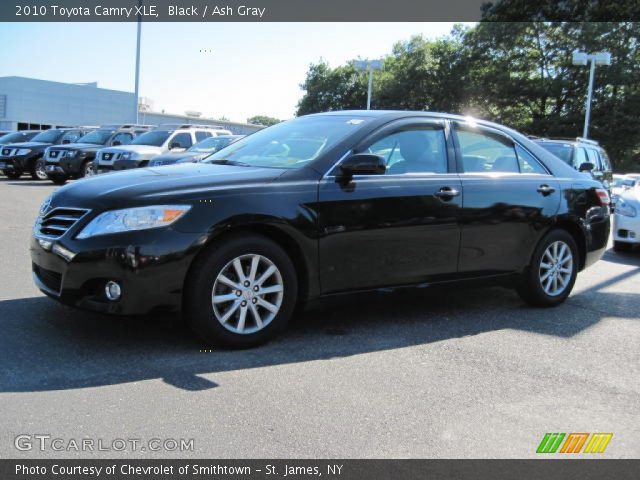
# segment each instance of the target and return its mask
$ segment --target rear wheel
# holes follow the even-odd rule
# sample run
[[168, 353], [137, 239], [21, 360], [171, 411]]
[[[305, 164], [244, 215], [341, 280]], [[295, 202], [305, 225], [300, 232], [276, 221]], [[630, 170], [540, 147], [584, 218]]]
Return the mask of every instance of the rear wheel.
[[35, 162], [31, 171], [31, 175], [32, 179], [37, 180], [47, 180], [48, 178], [46, 173], [45, 162], [44, 158], [38, 158]]
[[521, 297], [528, 303], [534, 306], [545, 307], [552, 307], [560, 304], [568, 297], [572, 290], [577, 276], [578, 267], [578, 252], [576, 244], [572, 236], [564, 230], [554, 230], [548, 234], [541, 240], [534, 253], [532, 262], [520, 279], [517, 289]]
[[294, 266], [285, 251], [276, 243], [263, 236], [247, 234], [231, 236], [214, 245], [199, 258], [195, 267], [190, 273], [185, 286], [185, 314], [192, 328], [208, 343], [237, 348], [247, 348], [264, 343], [277, 334], [287, 323], [294, 309], [297, 296], [297, 280]]

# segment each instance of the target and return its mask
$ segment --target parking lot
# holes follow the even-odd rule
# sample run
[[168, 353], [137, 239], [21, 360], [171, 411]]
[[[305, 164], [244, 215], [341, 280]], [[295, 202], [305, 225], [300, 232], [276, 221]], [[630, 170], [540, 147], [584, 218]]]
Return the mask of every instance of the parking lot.
[[[640, 396], [640, 252], [619, 255], [608, 249], [603, 260], [579, 276], [574, 293], [564, 305], [550, 310], [528, 309], [514, 292], [496, 287], [439, 289], [349, 297], [299, 315], [283, 336], [265, 346], [249, 351], [210, 351], [184, 327], [166, 317], [116, 318], [70, 309], [48, 299], [32, 285], [28, 245], [32, 224], [42, 200], [56, 188], [48, 182], [0, 179], [0, 234], [2, 238], [0, 309], [2, 363], [0, 367], [0, 455], [6, 458], [137, 457], [249, 458], [332, 457], [513, 458], [532, 457], [545, 432], [613, 432], [605, 458], [637, 458], [640, 454], [638, 413]], [[194, 439], [194, 452], [20, 451], [14, 447], [15, 436], [43, 434], [65, 439], [170, 438]]]

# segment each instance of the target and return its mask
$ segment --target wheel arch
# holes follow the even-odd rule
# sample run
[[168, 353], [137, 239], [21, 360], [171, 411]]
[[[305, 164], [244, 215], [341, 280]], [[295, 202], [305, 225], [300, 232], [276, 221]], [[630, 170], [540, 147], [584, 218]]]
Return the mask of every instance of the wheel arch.
[[290, 258], [295, 268], [298, 284], [298, 299], [303, 300], [309, 297], [312, 286], [312, 281], [310, 275], [313, 270], [311, 266], [305, 257], [302, 245], [289, 233], [280, 227], [269, 223], [248, 223], [232, 226], [228, 226], [223, 230], [211, 235], [191, 262], [187, 271], [185, 278], [186, 283], [189, 278], [192, 270], [197, 263], [199, 257], [205, 254], [217, 244], [232, 236], [247, 233], [262, 235], [280, 246], [287, 254]]
[[561, 218], [546, 232], [545, 236], [553, 230], [563, 230], [570, 234], [574, 240], [578, 249], [579, 270], [583, 270], [586, 262], [587, 245], [586, 236], [582, 228], [577, 222], [567, 218]]

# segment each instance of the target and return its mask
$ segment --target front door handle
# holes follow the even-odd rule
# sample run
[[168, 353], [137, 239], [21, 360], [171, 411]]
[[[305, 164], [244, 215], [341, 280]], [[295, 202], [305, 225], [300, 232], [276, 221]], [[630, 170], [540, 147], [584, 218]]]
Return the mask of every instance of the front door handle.
[[555, 188], [545, 184], [543, 184], [538, 187], [537, 191], [545, 196], [549, 195], [555, 192]]
[[435, 196], [445, 201], [451, 200], [454, 197], [460, 195], [460, 191], [454, 188], [446, 186], [447, 187], [441, 187], [439, 191], [435, 192]]

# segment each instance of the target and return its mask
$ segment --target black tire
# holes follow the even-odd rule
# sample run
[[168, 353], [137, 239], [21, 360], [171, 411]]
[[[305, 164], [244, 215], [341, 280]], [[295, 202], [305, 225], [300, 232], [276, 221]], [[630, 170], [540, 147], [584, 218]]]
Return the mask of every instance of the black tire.
[[93, 160], [88, 160], [81, 166], [81, 170], [79, 174], [78, 173], [78, 178], [82, 178], [87, 176], [91, 176], [95, 175], [94, 164]]
[[53, 175], [48, 177], [55, 185], [63, 185], [66, 183], [67, 179], [65, 176], [57, 175]]
[[22, 172], [9, 171], [5, 171], [3, 172], [6, 177], [11, 180], [16, 180], [20, 178], [22, 174]]
[[[577, 246], [572, 236], [566, 230], [556, 229], [548, 233], [539, 243], [533, 255], [531, 264], [521, 276], [517, 284], [517, 290], [520, 296], [530, 305], [540, 307], [554, 307], [564, 302], [571, 292], [575, 283], [579, 266], [579, 258]], [[557, 242], [562, 242], [558, 245], [564, 244], [569, 248], [572, 260], [571, 274], [567, 274], [568, 280], [562, 291], [558, 294], [550, 295], [543, 287], [541, 277], [541, 263], [547, 249]], [[545, 259], [545, 264], [549, 263]]]
[[37, 158], [34, 162], [30, 172], [31, 176], [33, 180], [47, 180], [48, 178], [45, 167], [46, 165], [44, 158], [40, 157], [42, 158]]
[[632, 246], [631, 244], [626, 242], [614, 241], [613, 248], [614, 251], [619, 252], [628, 252], [632, 250]]
[[[208, 343], [217, 346], [236, 348], [250, 348], [267, 342], [285, 327], [295, 308], [297, 297], [297, 277], [293, 263], [285, 251], [276, 243], [261, 235], [244, 233], [230, 235], [212, 245], [197, 257], [185, 283], [184, 306], [183, 310], [192, 329]], [[212, 296], [217, 278], [230, 264], [236, 258], [253, 254], [265, 258], [277, 267], [282, 283], [282, 295], [279, 309], [275, 315], [263, 328], [251, 333], [239, 333], [231, 331], [218, 320], [212, 304]], [[240, 314], [241, 309], [236, 306], [236, 311], [227, 324], [230, 329]], [[253, 320], [252, 313], [247, 313], [247, 326]], [[238, 295], [238, 302], [246, 297]], [[230, 301], [234, 306], [236, 301]], [[256, 321], [254, 328], [258, 328]], [[230, 292], [235, 293], [231, 287]]]

